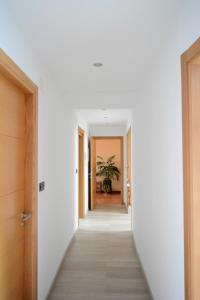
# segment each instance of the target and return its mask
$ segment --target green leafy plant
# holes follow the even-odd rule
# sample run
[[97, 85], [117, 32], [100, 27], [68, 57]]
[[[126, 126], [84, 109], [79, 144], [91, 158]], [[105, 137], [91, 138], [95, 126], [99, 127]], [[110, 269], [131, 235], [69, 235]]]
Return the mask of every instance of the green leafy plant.
[[113, 192], [112, 191], [112, 180], [116, 179], [119, 180], [120, 174], [120, 172], [117, 166], [116, 167], [116, 162], [114, 162], [115, 155], [113, 155], [110, 157], [105, 161], [104, 160], [101, 156], [97, 156], [98, 159], [97, 164], [97, 168], [98, 170], [95, 176], [104, 177], [103, 182], [103, 188], [104, 192], [109, 193]]

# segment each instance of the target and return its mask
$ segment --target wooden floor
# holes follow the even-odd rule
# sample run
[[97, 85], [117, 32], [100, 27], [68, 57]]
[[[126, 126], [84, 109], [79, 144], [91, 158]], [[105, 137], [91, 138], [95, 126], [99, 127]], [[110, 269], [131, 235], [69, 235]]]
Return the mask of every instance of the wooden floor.
[[105, 204], [121, 204], [122, 200], [121, 199], [121, 194], [119, 193], [113, 194], [115, 193], [111, 194], [101, 193], [96, 193], [95, 199], [95, 203], [98, 205]]
[[107, 205], [98, 206], [94, 212], [89, 212], [87, 218], [81, 220], [79, 228], [67, 252], [60, 270], [48, 299], [51, 300], [149, 300], [151, 299], [136, 253], [130, 228], [130, 217], [126, 212], [124, 206], [120, 205]]

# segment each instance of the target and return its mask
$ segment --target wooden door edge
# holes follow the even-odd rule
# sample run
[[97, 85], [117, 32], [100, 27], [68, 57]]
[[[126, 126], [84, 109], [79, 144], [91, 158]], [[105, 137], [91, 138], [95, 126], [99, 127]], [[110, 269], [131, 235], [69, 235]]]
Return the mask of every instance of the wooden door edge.
[[[79, 143], [79, 137], [81, 137], [82, 141], [82, 172], [83, 176], [82, 181], [82, 197], [81, 214], [78, 210], [78, 218], [85, 218], [85, 162], [84, 158], [85, 154], [84, 145], [85, 132], [79, 125], [78, 128], [78, 147], [80, 146]], [[78, 165], [80, 162], [79, 163], [80, 158], [79, 156], [80, 154], [78, 149], [78, 151]], [[80, 210], [80, 199], [78, 199], [78, 206]], [[77, 197], [80, 197], [80, 194], [78, 193], [79, 196]], [[79, 181], [79, 177], [78, 175], [78, 179]], [[80, 172], [80, 170], [77, 171]]]
[[198, 38], [194, 44], [187, 50], [181, 55], [181, 68], [182, 90], [182, 126], [183, 148], [183, 185], [184, 207], [184, 247], [185, 281], [185, 300], [192, 300], [191, 265], [191, 230], [191, 205], [190, 201], [191, 193], [191, 186], [190, 161], [190, 135], [189, 112], [189, 108], [188, 81], [188, 67], [190, 63], [196, 56], [200, 54], [200, 38]]
[[[129, 168], [131, 168], [130, 175], [130, 184], [131, 198], [129, 201], [128, 196], [127, 180], [126, 181], [127, 201], [126, 206], [127, 204], [127, 208], [132, 205], [132, 129], [130, 125], [128, 129], [126, 132], [126, 154], [127, 158], [126, 156], [127, 161], [126, 162], [128, 167], [128, 140], [130, 135], [130, 158], [131, 162]], [[128, 179], [128, 168], [125, 169], [127, 169], [126, 172], [127, 177]]]
[[124, 136], [120, 137], [120, 141], [121, 155], [121, 168], [122, 172], [121, 176], [122, 174], [121, 183], [121, 203], [124, 204], [125, 204], [124, 193], [124, 137], [122, 137]]

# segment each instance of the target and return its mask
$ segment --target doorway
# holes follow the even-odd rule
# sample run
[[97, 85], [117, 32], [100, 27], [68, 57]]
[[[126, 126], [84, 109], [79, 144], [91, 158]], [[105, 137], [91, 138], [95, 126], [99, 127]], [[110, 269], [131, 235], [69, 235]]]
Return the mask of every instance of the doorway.
[[37, 87], [1, 49], [0, 51], [0, 167], [0, 259], [1, 263], [0, 274], [0, 283], [1, 299], [8, 299], [23, 300], [21, 299], [33, 300], [37, 300]]
[[79, 126], [78, 131], [78, 213], [79, 219], [85, 217], [85, 185], [84, 178], [85, 173], [84, 168], [84, 134], [85, 136], [84, 130], [82, 130]]
[[[90, 193], [91, 209], [95, 209], [96, 205], [107, 204], [124, 204], [124, 191], [123, 186], [124, 182], [123, 167], [123, 136], [99, 136], [97, 137], [91, 137], [90, 142], [90, 177], [91, 183], [90, 187], [91, 189]], [[97, 175], [100, 169], [99, 168], [102, 162], [106, 164], [111, 157], [112, 159], [110, 163], [117, 167], [120, 173], [118, 180], [116, 175], [111, 181], [111, 191], [108, 185], [109, 191], [105, 189], [105, 180], [104, 182], [105, 175]]]
[[200, 203], [199, 199], [200, 191], [200, 114], [200, 38], [182, 55], [182, 86], [183, 108], [183, 154], [184, 176], [184, 214], [185, 236], [185, 300], [196, 300], [200, 299], [200, 287], [199, 283], [200, 273]]
[[127, 185], [126, 183], [127, 189], [127, 207], [131, 206], [132, 198], [132, 191], [131, 187], [132, 179], [132, 171], [131, 169], [132, 165], [131, 152], [132, 154], [131, 139], [131, 127], [130, 127], [127, 133], [126, 140], [127, 138], [127, 143], [126, 147], [127, 151]]

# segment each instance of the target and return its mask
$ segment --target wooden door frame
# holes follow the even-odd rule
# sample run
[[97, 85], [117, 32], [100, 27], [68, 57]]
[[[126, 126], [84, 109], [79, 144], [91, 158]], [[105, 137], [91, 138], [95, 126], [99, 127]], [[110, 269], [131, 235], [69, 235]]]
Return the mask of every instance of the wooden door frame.
[[[93, 196], [93, 191], [92, 178], [93, 174], [92, 169], [92, 161], [96, 160], [96, 155], [94, 160], [94, 150], [92, 146], [92, 141], [94, 141], [96, 145], [96, 141], [96, 140], [107, 139], [118, 139], [120, 140], [121, 154], [121, 159], [120, 157], [121, 163], [122, 176], [121, 183], [121, 199], [122, 205], [124, 202], [124, 137], [122, 136], [91, 136], [90, 139], [91, 150], [90, 157], [91, 166], [90, 164], [91, 171], [90, 169], [91, 176], [90, 181], [91, 179], [91, 210], [93, 210], [95, 208]], [[96, 152], [96, 146], [95, 147], [95, 154]]]
[[94, 175], [93, 165], [94, 166], [96, 160], [96, 156], [94, 155], [96, 152], [96, 144], [95, 137], [91, 137], [90, 140], [90, 171], [89, 169], [90, 175], [90, 209], [93, 210], [94, 210], [95, 206], [94, 199], [94, 194], [96, 191], [96, 180], [94, 184], [93, 178], [94, 177], [92, 176], [96, 176], [96, 171]]
[[200, 55], [200, 37], [189, 49], [182, 54], [181, 59], [182, 85], [182, 123], [183, 129], [183, 171], [184, 193], [184, 236], [185, 258], [185, 300], [193, 300], [192, 295], [192, 280], [191, 263], [192, 251], [191, 247], [192, 241], [192, 200], [192, 181], [191, 158], [191, 147], [190, 143], [191, 139], [190, 120], [190, 108], [189, 85], [188, 86], [189, 79], [188, 68], [191, 62], [196, 56]]
[[26, 147], [25, 170], [25, 211], [33, 213], [30, 221], [26, 223], [25, 228], [25, 263], [24, 286], [24, 299], [33, 300], [37, 300], [37, 224], [38, 210], [37, 205], [38, 201], [37, 188], [38, 176], [37, 178], [38, 170], [38, 161], [37, 144], [38, 126], [37, 128], [38, 120], [37, 112], [38, 106], [38, 88], [13, 61], [1, 48], [0, 51], [0, 73], [21, 89], [25, 93], [26, 97]]
[[[78, 218], [84, 218], [85, 216], [85, 175], [84, 153], [85, 153], [84, 148], [84, 140], [85, 134], [84, 130], [80, 127], [78, 127]], [[80, 148], [80, 143], [79, 138], [81, 138], [82, 142], [81, 149]], [[79, 176], [82, 175], [81, 177]], [[80, 181], [81, 179], [81, 183]]]
[[[129, 172], [128, 167], [128, 139], [130, 135], [130, 167], [129, 165], [130, 171], [130, 185], [129, 189], [127, 186], [127, 182], [126, 182], [127, 198], [127, 208], [130, 205], [132, 205], [132, 130], [131, 125], [127, 131], [126, 138], [126, 146], [127, 158], [126, 156], [127, 162], [127, 180], [128, 178], [128, 170]], [[128, 194], [130, 188], [130, 201], [128, 198]]]

